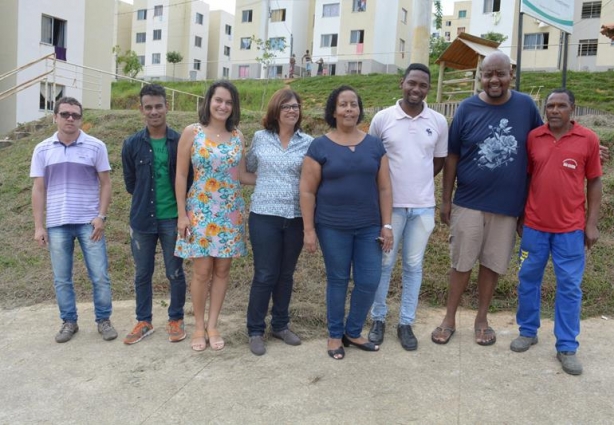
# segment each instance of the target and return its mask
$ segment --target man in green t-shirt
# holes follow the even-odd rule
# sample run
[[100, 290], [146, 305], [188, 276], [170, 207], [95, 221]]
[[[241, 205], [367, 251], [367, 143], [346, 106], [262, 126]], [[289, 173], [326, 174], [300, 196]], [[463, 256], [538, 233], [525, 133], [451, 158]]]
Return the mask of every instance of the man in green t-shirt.
[[124, 339], [125, 344], [133, 344], [153, 333], [152, 316], [152, 300], [153, 296], [152, 279], [154, 269], [156, 248], [159, 240], [161, 246], [166, 274], [170, 284], [170, 302], [168, 310], [169, 318], [167, 328], [170, 342], [178, 342], [186, 338], [183, 319], [186, 294], [186, 282], [182, 265], [182, 259], [175, 256], [174, 252], [177, 232], [177, 207], [174, 188], [178, 140], [180, 136], [177, 132], [167, 126], [166, 119], [168, 105], [164, 88], [154, 83], [143, 87], [140, 93], [140, 110], [145, 120], [146, 127], [125, 140], [122, 151], [122, 160], [126, 190], [132, 195], [130, 215], [131, 248], [135, 264], [136, 326]]

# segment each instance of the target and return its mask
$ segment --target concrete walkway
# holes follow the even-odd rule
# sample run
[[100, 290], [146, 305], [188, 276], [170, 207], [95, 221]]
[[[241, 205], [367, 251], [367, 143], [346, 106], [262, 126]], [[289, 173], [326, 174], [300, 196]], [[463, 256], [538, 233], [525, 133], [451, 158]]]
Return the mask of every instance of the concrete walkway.
[[[598, 318], [583, 321], [579, 356], [584, 366], [584, 374], [576, 377], [565, 374], [556, 359], [551, 321], [544, 321], [538, 344], [525, 353], [512, 353], [508, 344], [517, 334], [513, 313], [499, 313], [491, 317], [491, 324], [498, 334], [498, 342], [489, 348], [473, 343], [473, 311], [460, 311], [458, 318], [457, 331], [448, 345], [440, 346], [430, 342], [430, 333], [443, 317], [443, 309], [420, 308], [418, 320], [414, 328], [420, 344], [417, 352], [406, 352], [398, 345], [394, 323], [389, 325], [384, 345], [379, 353], [368, 353], [349, 347], [344, 361], [334, 361], [326, 355], [324, 340], [311, 340], [298, 347], [290, 347], [277, 340], [268, 340], [266, 356], [256, 357], [250, 353], [246, 343], [227, 347], [224, 351], [196, 353], [190, 350], [188, 340], [175, 344], [168, 343], [164, 329], [165, 311], [157, 302], [154, 312], [156, 333], [134, 346], [126, 346], [120, 341], [134, 324], [133, 314], [134, 302], [114, 302], [113, 322], [121, 336], [114, 342], [103, 342], [96, 330], [91, 303], [79, 304], [80, 332], [67, 344], [55, 344], [54, 337], [60, 325], [56, 305], [49, 304], [0, 311], [3, 328], [0, 343], [0, 424], [42, 423], [63, 424], [167, 424], [171, 423], [246, 424], [614, 424], [614, 403], [613, 320]], [[192, 317], [187, 317], [188, 333], [192, 332]], [[229, 322], [224, 321], [220, 331], [228, 330]]]

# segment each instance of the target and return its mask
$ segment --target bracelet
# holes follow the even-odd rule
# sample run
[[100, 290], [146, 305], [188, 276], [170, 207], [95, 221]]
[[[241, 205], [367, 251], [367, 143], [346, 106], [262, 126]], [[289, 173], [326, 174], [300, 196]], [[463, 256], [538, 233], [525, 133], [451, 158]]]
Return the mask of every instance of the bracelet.
[[392, 230], [393, 228], [391, 224], [385, 224], [384, 223], [383, 228], [387, 229]]

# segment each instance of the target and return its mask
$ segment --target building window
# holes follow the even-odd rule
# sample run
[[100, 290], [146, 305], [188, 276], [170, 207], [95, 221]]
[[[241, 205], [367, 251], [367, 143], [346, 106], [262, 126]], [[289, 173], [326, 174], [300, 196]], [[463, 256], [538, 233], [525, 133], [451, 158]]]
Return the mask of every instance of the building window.
[[154, 17], [159, 17], [163, 16], [163, 6], [161, 5], [156, 5], [158, 6], [154, 6]]
[[55, 104], [55, 102], [64, 96], [64, 86], [55, 83], [55, 94], [54, 91], [54, 84], [46, 84], [42, 82], [40, 88], [39, 109], [49, 111], [53, 111]]
[[337, 47], [338, 35], [336, 34], [322, 34], [321, 37], [321, 43], [320, 47]]
[[146, 33], [144, 32], [140, 32], [142, 33], [136, 33], [136, 43], [145, 43], [146, 41]]
[[351, 31], [350, 40], [350, 44], [360, 44], [364, 42], [364, 30], [353, 30]]
[[50, 16], [42, 15], [41, 34], [41, 42], [62, 48], [66, 47], [66, 30], [67, 22]]
[[451, 27], [452, 23], [449, 19], [448, 21], [445, 21], [445, 26], [449, 27], [450, 25]]
[[323, 10], [322, 17], [338, 17], [339, 15], [339, 8], [340, 4], [338, 3], [334, 3], [330, 4], [324, 4], [323, 6]]
[[160, 64], [161, 62], [161, 54], [159, 53], [153, 53], [152, 56], [152, 63], [153, 65]]
[[138, 58], [139, 62], [141, 66], [145, 66], [145, 56], [143, 55], [139, 55]]
[[222, 72], [222, 76], [225, 78], [229, 78], [230, 73], [230, 69], [227, 67], [223, 67]]
[[459, 10], [458, 14], [458, 18], [466, 18], [467, 16], [467, 11], [465, 10]]
[[361, 74], [362, 72], [362, 62], [348, 62], [348, 74]]
[[444, 34], [444, 38], [446, 42], [449, 42], [451, 38], [451, 33], [449, 32], [445, 32]]
[[281, 50], [285, 49], [285, 41], [284, 37], [273, 37], [269, 39], [270, 48], [273, 50]]
[[242, 12], [242, 22], [252, 22], [252, 10], [245, 10], [243, 11]]
[[286, 19], [286, 9], [275, 9], [270, 12], [270, 16], [271, 22], [284, 22]]
[[457, 35], [458, 35], [465, 32], [465, 27], [458, 27], [457, 30]]
[[401, 39], [399, 39], [399, 51], [402, 53], [406, 52], [405, 51], [405, 40]]
[[250, 50], [252, 41], [251, 37], [244, 37], [240, 39], [240, 49], [243, 50]]
[[408, 11], [406, 9], [402, 8], [401, 13], [401, 22], [406, 23], [407, 23], [407, 21]]
[[232, 36], [232, 27], [229, 25], [225, 25], [225, 34], [230, 36], [231, 34]]
[[523, 50], [544, 50], [548, 49], [549, 33], [534, 33], [532, 34], [525, 34], [523, 44]]
[[578, 51], [578, 56], [597, 56], [598, 40], [596, 39], [585, 39], [583, 40], [579, 40]]
[[366, 11], [366, 0], [353, 0], [353, 4], [352, 11], [355, 12], [362, 12]]
[[239, 78], [249, 78], [249, 65], [242, 65], [238, 67], [239, 71]]
[[500, 8], [501, 0], [484, 0], [483, 13], [487, 13], [498, 12], [500, 11]]
[[194, 58], [193, 69], [199, 71], [201, 70], [201, 60], [195, 59]]
[[153, 30], [153, 40], [161, 40], [162, 38], [162, 30], [160, 29], [156, 29], [158, 30]]
[[137, 20], [146, 20], [147, 18], [147, 9], [139, 9], [137, 12]]
[[224, 46], [224, 56], [230, 56], [230, 47], [228, 46]]
[[195, 47], [202, 47], [202, 37], [198, 36], [195, 36], [195, 41], [194, 43]]
[[593, 2], [584, 2], [582, 5], [581, 18], [584, 19], [598, 18], [601, 16], [601, 12], [602, 2], [600, 1]]
[[276, 65], [270, 65], [268, 69], [268, 77], [271, 78], [279, 78], [282, 76], [283, 68], [282, 66]]
[[196, 12], [195, 22], [196, 24], [203, 25], [204, 18], [203, 14], [197, 13]]

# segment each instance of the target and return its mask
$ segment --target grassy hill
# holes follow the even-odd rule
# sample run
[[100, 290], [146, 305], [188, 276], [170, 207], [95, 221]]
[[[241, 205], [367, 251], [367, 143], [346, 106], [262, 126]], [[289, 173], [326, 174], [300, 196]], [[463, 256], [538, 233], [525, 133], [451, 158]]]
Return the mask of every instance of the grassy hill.
[[[0, 235], [3, 242], [0, 246], [0, 307], [8, 308], [54, 300], [52, 277], [47, 253], [33, 242], [33, 223], [30, 204], [31, 181], [28, 176], [31, 156], [34, 146], [56, 130], [49, 116], [39, 121], [20, 126], [19, 131], [25, 136], [11, 147], [0, 150]], [[113, 291], [115, 299], [133, 299], [133, 265], [130, 251], [128, 221], [130, 199], [124, 189], [120, 155], [123, 139], [142, 127], [142, 120], [135, 108], [139, 86], [120, 83], [114, 86], [113, 105], [129, 110], [85, 111], [83, 129], [107, 143], [112, 169], [113, 199], [109, 214], [107, 235]], [[614, 308], [614, 249], [614, 210], [612, 164], [606, 166], [600, 240], [588, 257], [585, 284], [584, 315], [610, 314]], [[344, 77], [317, 77], [291, 82], [291, 86], [303, 96], [306, 109], [305, 130], [314, 135], [323, 134], [327, 129], [321, 117], [323, 104], [329, 91], [340, 84], [351, 84], [359, 89], [366, 107], [390, 105], [399, 95], [398, 76], [376, 75]], [[323, 329], [325, 320], [325, 275], [320, 254], [310, 255], [303, 253], [299, 261], [292, 307], [293, 320], [303, 329]], [[449, 263], [447, 239], [448, 228], [438, 223], [426, 253], [422, 302], [440, 306], [445, 301]], [[259, 127], [262, 113], [258, 112], [265, 83], [258, 81], [236, 81], [242, 97], [242, 129], [248, 140]], [[226, 311], [245, 312], [252, 270], [251, 255], [233, 262], [231, 285], [225, 306]], [[493, 304], [493, 310], [514, 308], [517, 267], [513, 264], [498, 286]], [[582, 117], [581, 122], [597, 131], [604, 142], [614, 148], [614, 120], [610, 117]], [[614, 73], [590, 74], [592, 79], [570, 77], [570, 83], [577, 84], [578, 102], [589, 105], [580, 94], [595, 90], [595, 80], [614, 75]], [[75, 284], [81, 299], [91, 300], [91, 289], [81, 260], [75, 263]], [[196, 120], [195, 107], [191, 106], [184, 112], [170, 112], [169, 124], [178, 130]], [[543, 292], [545, 314], [551, 313], [555, 285], [550, 267], [546, 274]], [[391, 317], [395, 317], [400, 295], [400, 271], [397, 266], [391, 285]], [[167, 293], [162, 264], [158, 261], [154, 280], [156, 295], [161, 296]], [[610, 92], [608, 100], [594, 105], [614, 112], [614, 84], [602, 82], [598, 85]], [[171, 84], [182, 90], [202, 93], [204, 84], [200, 82]], [[475, 276], [462, 304], [466, 306], [475, 306]], [[271, 81], [266, 89], [266, 99], [275, 90], [283, 85], [284, 81]], [[536, 84], [523, 75], [523, 84]], [[248, 200], [251, 189], [245, 188], [244, 193]]]

